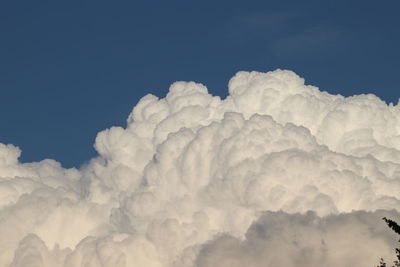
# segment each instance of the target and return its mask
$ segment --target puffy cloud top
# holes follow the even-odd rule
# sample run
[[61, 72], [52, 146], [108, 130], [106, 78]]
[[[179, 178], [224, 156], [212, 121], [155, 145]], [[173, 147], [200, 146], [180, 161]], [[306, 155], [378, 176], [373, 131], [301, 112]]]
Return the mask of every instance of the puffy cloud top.
[[229, 81], [229, 96], [225, 99], [210, 95], [204, 85], [191, 82], [175, 82], [162, 100], [152, 95], [144, 96], [129, 115], [126, 128], [114, 127], [98, 133], [95, 144], [99, 156], [80, 169], [63, 169], [60, 164], [52, 160], [24, 164], [17, 161], [21, 151], [14, 146], [0, 144], [0, 240], [0, 266], [158, 266], [162, 267], [221, 266], [331, 266], [350, 264], [354, 266], [374, 265], [381, 256], [390, 256], [393, 243], [390, 232], [380, 220], [381, 215], [397, 217], [400, 205], [400, 112], [398, 106], [388, 105], [372, 94], [346, 97], [321, 92], [318, 88], [304, 84], [304, 80], [291, 71], [278, 70], [271, 72], [239, 72]]

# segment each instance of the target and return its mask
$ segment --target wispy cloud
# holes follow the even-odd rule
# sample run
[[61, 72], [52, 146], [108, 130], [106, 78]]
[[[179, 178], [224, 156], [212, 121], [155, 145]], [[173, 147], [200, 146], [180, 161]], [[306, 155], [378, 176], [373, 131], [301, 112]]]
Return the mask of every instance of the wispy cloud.
[[346, 30], [322, 21], [313, 21], [309, 19], [308, 14], [292, 11], [285, 12], [263, 12], [250, 14], [234, 19], [228, 32], [229, 37], [233, 44], [239, 46], [251, 43], [258, 46], [264, 46], [267, 53], [272, 54], [281, 59], [293, 58], [328, 57], [337, 52], [341, 52], [350, 36], [346, 32]]

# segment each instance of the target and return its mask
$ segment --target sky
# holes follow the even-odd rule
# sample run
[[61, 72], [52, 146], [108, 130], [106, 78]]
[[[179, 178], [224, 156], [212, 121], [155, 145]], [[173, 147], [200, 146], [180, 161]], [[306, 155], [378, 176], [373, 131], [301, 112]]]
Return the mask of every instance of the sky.
[[351, 95], [371, 92], [387, 102], [397, 103], [399, 96], [400, 46], [399, 15], [400, 2], [393, 0], [379, 1], [105, 1], [3, 1], [0, 5], [0, 90], [1, 94], [0, 117], [0, 143], [13, 144], [22, 149], [21, 162], [28, 162], [51, 158], [61, 162], [64, 167], [78, 167], [97, 154], [93, 147], [97, 132], [115, 125], [125, 126], [127, 117], [140, 98], [149, 93], [163, 98], [174, 81], [195, 81], [205, 85], [210, 93], [224, 98], [228, 93], [228, 81], [238, 71], [271, 71], [277, 69], [290, 69], [305, 78], [306, 82], [332, 94]]
[[31, 266], [52, 267], [98, 266], [199, 267], [285, 266], [291, 267], [350, 266], [357, 267], [376, 266], [382, 256], [389, 265], [394, 261], [398, 238], [381, 218], [386, 217], [400, 222], [400, 111], [398, 85], [400, 34], [399, 1], [158, 1], [34, 1], [4, 1], [0, 5], [0, 229], [0, 266], [21, 267]]

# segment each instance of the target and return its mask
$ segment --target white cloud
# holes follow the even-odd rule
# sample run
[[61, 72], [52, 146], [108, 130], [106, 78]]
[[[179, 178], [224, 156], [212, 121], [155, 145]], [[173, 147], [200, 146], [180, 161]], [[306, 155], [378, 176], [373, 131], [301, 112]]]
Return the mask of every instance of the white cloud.
[[[81, 169], [64, 169], [53, 160], [24, 164], [18, 162], [19, 149], [11, 145], [0, 145], [0, 236], [0, 266], [37, 266], [202, 266], [221, 266], [236, 259], [231, 255], [244, 255], [237, 265], [265, 259], [277, 259], [288, 250], [287, 266], [298, 261], [301, 251], [315, 251], [319, 239], [328, 240], [324, 252], [313, 253], [304, 259], [304, 266], [320, 266], [351, 261], [352, 266], [360, 266], [368, 260], [372, 265], [378, 262], [380, 256], [388, 255], [393, 244], [384, 231], [370, 232], [364, 238], [359, 229], [386, 228], [375, 209], [391, 210], [400, 207], [400, 177], [399, 106], [388, 106], [374, 95], [361, 95], [348, 98], [319, 91], [316, 87], [304, 85], [304, 80], [292, 72], [278, 70], [270, 73], [240, 72], [229, 81], [229, 96], [223, 100], [208, 93], [205, 86], [191, 82], [177, 82], [172, 85], [167, 97], [160, 99], [150, 94], [142, 98], [128, 117], [126, 128], [113, 127], [98, 134], [95, 145], [99, 155]], [[280, 226], [281, 231], [273, 231], [273, 238], [257, 240], [251, 235], [258, 224], [263, 230]], [[363, 244], [358, 250], [370, 254], [354, 253], [352, 259], [342, 251], [351, 244]], [[316, 239], [294, 238], [298, 245], [282, 241], [283, 237], [312, 235]], [[376, 253], [369, 253], [366, 245], [373, 246]], [[348, 242], [341, 243], [339, 237], [346, 237]], [[309, 211], [316, 214], [297, 215]], [[360, 223], [360, 216], [366, 220]]]

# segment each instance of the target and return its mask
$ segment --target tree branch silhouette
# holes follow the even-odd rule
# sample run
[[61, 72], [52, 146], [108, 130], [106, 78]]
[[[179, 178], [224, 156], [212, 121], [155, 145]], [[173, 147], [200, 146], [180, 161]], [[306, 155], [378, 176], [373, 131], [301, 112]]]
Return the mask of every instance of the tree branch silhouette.
[[[396, 233], [399, 235], [400, 235], [400, 226], [394, 221], [385, 217], [383, 218], [381, 218], [385, 221], [389, 228], [390, 228]], [[396, 253], [397, 261], [396, 259], [391, 267], [400, 267], [400, 249], [398, 248], [395, 249]], [[387, 265], [383, 258], [381, 258], [380, 263], [377, 267], [387, 267]], [[400, 240], [399, 241], [400, 243]]]

